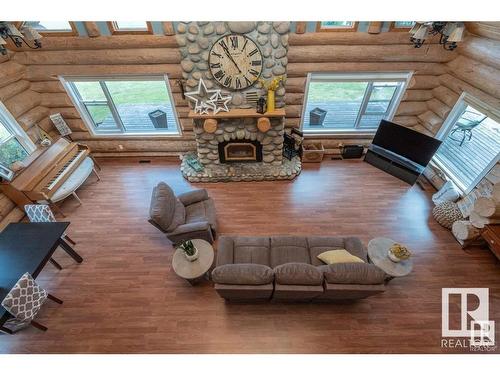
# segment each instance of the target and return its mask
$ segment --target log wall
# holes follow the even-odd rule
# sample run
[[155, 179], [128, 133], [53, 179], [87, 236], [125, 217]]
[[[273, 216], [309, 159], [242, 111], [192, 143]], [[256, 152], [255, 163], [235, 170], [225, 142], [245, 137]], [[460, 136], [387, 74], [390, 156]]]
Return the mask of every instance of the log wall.
[[[61, 113], [73, 132], [73, 139], [87, 144], [97, 154], [116, 155], [176, 155], [184, 151], [196, 149], [191, 124], [187, 116], [189, 109], [186, 100], [182, 99], [176, 80], [182, 78], [182, 72], [180, 64], [181, 58], [177, 43], [174, 36], [147, 35], [125, 35], [97, 36], [91, 38], [73, 37], [46, 37], [42, 49], [16, 52], [13, 61], [26, 67], [25, 74], [26, 80], [30, 82], [30, 90], [41, 95], [41, 108], [30, 114], [29, 119], [47, 116], [53, 113]], [[169, 75], [169, 81], [182, 132], [181, 137], [141, 137], [129, 138], [91, 137], [83, 121], [57, 76], [72, 75], [146, 74], [165, 74]], [[41, 126], [49, 126], [48, 118], [40, 122]]]
[[[30, 131], [35, 123], [47, 115], [34, 115], [41, 107], [42, 98], [40, 94], [30, 89], [30, 83], [26, 78], [26, 67], [14, 61], [15, 53], [10, 53], [0, 59], [0, 100], [26, 131], [35, 139], [33, 132]], [[4, 229], [8, 223], [20, 221], [24, 214], [11, 200], [2, 193], [0, 193], [0, 231]], [[53, 129], [48, 128], [49, 131]]]
[[[500, 22], [476, 22], [467, 24], [468, 35], [456, 50], [457, 54], [456, 58], [445, 64], [446, 73], [438, 76], [438, 86], [432, 90], [433, 98], [426, 102], [430, 110], [418, 117], [422, 127], [430, 134], [435, 135], [442, 125], [444, 120], [462, 93], [467, 92], [498, 110], [500, 106]], [[442, 178], [435, 178], [432, 183], [438, 188], [445, 182]], [[425, 173], [434, 175], [436, 167]]]
[[[291, 127], [299, 127], [307, 74], [311, 72], [324, 72], [369, 71], [373, 72], [394, 71], [413, 71], [414, 74], [395, 116], [394, 121], [409, 127], [422, 131], [420, 116], [424, 115], [428, 110], [428, 101], [434, 98], [433, 92], [439, 85], [438, 77], [446, 73], [446, 64], [454, 59], [456, 52], [445, 51], [437, 44], [435, 38], [419, 49], [415, 49], [409, 42], [407, 33], [389, 32], [374, 34], [359, 32], [316, 32], [300, 34], [290, 34], [286, 90], [286, 126]], [[329, 153], [337, 153], [339, 144], [369, 144], [372, 139], [346, 138], [340, 139], [331, 137], [317, 136], [314, 141], [321, 140]]]

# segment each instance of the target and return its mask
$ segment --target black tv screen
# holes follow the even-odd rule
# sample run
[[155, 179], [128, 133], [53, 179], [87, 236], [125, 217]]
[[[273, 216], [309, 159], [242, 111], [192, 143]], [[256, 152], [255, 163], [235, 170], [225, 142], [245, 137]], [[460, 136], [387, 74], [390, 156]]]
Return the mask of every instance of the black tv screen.
[[375, 145], [391, 151], [423, 166], [427, 165], [442, 142], [434, 138], [394, 123], [382, 119], [372, 143]]

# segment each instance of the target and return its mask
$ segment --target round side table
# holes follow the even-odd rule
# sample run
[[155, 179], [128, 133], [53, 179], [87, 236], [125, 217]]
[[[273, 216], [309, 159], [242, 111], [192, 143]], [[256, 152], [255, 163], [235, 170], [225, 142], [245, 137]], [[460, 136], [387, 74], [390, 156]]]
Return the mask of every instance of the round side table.
[[172, 261], [172, 266], [176, 274], [186, 280], [192, 285], [193, 285], [202, 277], [208, 273], [213, 264], [214, 258], [214, 250], [211, 244], [204, 240], [198, 239], [193, 239], [192, 241], [199, 253], [199, 258], [192, 262], [186, 259], [185, 255], [181, 249], [176, 249]]
[[368, 256], [372, 263], [383, 270], [388, 276], [385, 280], [389, 281], [395, 277], [402, 277], [407, 275], [412, 271], [413, 265], [412, 258], [398, 262], [393, 262], [387, 255], [390, 248], [397, 241], [387, 238], [379, 237], [371, 240], [368, 244]]

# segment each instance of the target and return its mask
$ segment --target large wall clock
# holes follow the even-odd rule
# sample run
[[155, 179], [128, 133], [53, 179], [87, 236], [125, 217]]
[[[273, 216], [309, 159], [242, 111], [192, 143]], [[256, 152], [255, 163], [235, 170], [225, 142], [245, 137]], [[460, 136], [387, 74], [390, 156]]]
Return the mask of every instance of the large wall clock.
[[241, 90], [252, 86], [258, 79], [262, 71], [263, 65], [263, 60], [261, 52], [254, 41], [244, 35], [238, 34], [230, 34], [222, 37], [215, 42], [210, 50], [209, 59], [209, 68], [215, 80], [221, 85], [226, 88], [234, 90]]

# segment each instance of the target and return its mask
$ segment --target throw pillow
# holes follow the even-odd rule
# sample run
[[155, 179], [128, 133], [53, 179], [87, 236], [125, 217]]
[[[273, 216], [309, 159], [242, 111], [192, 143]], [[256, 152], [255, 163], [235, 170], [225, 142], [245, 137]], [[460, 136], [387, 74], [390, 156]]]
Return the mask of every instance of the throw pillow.
[[341, 249], [337, 250], [331, 250], [321, 253], [316, 257], [326, 264], [351, 263], [365, 263], [362, 259], [349, 253], [346, 249]]
[[460, 197], [460, 195], [457, 189], [452, 181], [447, 181], [432, 197], [432, 201], [433, 201], [435, 205], [437, 205], [444, 202], [456, 202]]

